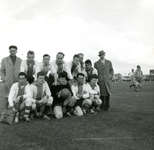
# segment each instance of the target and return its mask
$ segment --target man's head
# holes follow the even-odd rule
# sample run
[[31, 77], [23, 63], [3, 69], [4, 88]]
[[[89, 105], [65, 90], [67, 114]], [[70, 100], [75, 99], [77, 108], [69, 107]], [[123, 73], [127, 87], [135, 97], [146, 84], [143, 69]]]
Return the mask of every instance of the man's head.
[[38, 72], [37, 75], [37, 81], [39, 84], [43, 84], [45, 80], [45, 76], [44, 72]]
[[73, 63], [75, 63], [77, 65], [79, 62], [79, 55], [77, 54], [76, 53], [73, 57]]
[[84, 56], [85, 55], [81, 53], [77, 54], [79, 55], [79, 62], [82, 63], [83, 63]]
[[60, 72], [58, 79], [59, 77], [59, 80], [60, 84], [65, 85], [67, 83], [66, 78], [66, 74], [62, 72], [61, 74]]
[[134, 72], [134, 69], [132, 69], [132, 72]]
[[140, 70], [141, 70], [141, 68], [138, 64], [137, 69]]
[[43, 60], [44, 64], [48, 65], [50, 61], [50, 55], [46, 54], [43, 55]]
[[56, 56], [56, 59], [57, 63], [62, 63], [65, 55], [61, 52], [58, 52]]
[[11, 56], [16, 56], [17, 51], [17, 47], [13, 45], [12, 44], [9, 48], [9, 52]]
[[90, 70], [92, 66], [92, 64], [91, 59], [90, 61], [89, 59], [85, 61], [85, 68], [86, 70]]
[[35, 57], [35, 55], [34, 51], [31, 51], [31, 50], [27, 52], [27, 59], [29, 62], [33, 62]]
[[18, 75], [18, 79], [19, 85], [21, 85], [22, 86], [27, 84], [27, 77], [25, 73], [24, 72], [20, 72]]
[[78, 73], [77, 76], [77, 80], [80, 85], [82, 85], [84, 82], [84, 74], [82, 73]]
[[102, 49], [99, 53], [98, 57], [99, 55], [100, 59], [104, 60], [103, 59], [105, 58], [105, 55], [106, 51], [105, 53]]
[[94, 73], [91, 77], [91, 83], [94, 85], [96, 85], [98, 81], [98, 76], [95, 74]]

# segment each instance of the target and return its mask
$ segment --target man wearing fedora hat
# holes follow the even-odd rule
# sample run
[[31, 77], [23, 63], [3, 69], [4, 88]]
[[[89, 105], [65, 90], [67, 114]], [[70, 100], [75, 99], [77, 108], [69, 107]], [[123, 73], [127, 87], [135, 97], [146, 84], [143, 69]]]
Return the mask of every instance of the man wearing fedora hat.
[[6, 99], [6, 109], [8, 106], [8, 97], [10, 90], [11, 86], [16, 82], [18, 81], [18, 75], [20, 71], [21, 60], [22, 62], [21, 58], [20, 58], [16, 56], [17, 50], [18, 49], [17, 46], [12, 45], [10, 46], [9, 47], [9, 51], [10, 55], [9, 56], [2, 59], [1, 64], [1, 71], [0, 71], [2, 82], [3, 80], [5, 87], [4, 85], [5, 92], [4, 96]]
[[101, 49], [98, 56], [101, 58], [96, 62], [94, 64], [94, 68], [96, 68], [98, 72], [98, 83], [100, 87], [100, 97], [102, 101], [101, 109], [106, 109], [104, 110], [110, 111], [110, 96], [112, 92], [111, 81], [111, 80], [113, 77], [114, 72], [111, 61], [110, 61], [106, 59], [105, 58], [105, 52], [102, 50]]

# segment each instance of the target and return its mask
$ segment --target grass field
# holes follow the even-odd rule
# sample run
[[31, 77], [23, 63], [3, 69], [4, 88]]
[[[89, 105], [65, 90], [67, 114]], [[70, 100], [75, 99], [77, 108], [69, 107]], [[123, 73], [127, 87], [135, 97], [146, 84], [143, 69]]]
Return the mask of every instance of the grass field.
[[[77, 117], [75, 116], [71, 118], [66, 117], [60, 120], [57, 120], [54, 118], [50, 121], [40, 119], [36, 119], [28, 123], [22, 121], [18, 124], [11, 126], [0, 123], [0, 150], [153, 150], [154, 148], [154, 82], [147, 82], [149, 81], [143, 83], [143, 92], [136, 92], [132, 90], [128, 87], [131, 82], [119, 83], [113, 83], [114, 94], [111, 97], [111, 112], [101, 111], [100, 113], [93, 115], [87, 114], [82, 117]], [[2, 86], [0, 90], [2, 98]], [[3, 104], [1, 101], [1, 105]]]

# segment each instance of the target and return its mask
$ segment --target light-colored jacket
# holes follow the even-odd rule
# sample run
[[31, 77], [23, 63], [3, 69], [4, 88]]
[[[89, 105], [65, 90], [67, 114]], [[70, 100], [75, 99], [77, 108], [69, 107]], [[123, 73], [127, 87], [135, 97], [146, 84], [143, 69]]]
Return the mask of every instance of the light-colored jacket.
[[[9, 103], [10, 106], [14, 106], [13, 100], [14, 101], [15, 101], [17, 97], [19, 88], [18, 82], [16, 83], [14, 83], [11, 88], [8, 99]], [[25, 87], [24, 96], [23, 94], [23, 99], [30, 98], [31, 98], [31, 91], [30, 86], [28, 83]]]
[[[20, 70], [20, 72], [24, 72], [26, 75], [28, 70], [27, 60], [22, 60]], [[35, 59], [35, 65], [32, 67], [34, 67], [33, 70], [33, 76], [36, 80], [37, 77], [37, 73], [36, 70], [38, 70], [39, 66], [38, 60], [37, 62]]]
[[73, 63], [72, 61], [68, 62], [67, 64], [70, 74], [72, 80], [73, 77], [77, 77], [77, 74], [80, 73], [81, 73], [81, 67], [80, 63], [78, 64], [72, 74], [71, 71], [71, 70]]
[[[43, 86], [42, 98], [45, 96], [51, 96], [51, 93], [48, 85], [46, 81], [45, 83], [44, 81]], [[36, 99], [37, 95], [37, 86], [33, 84], [29, 85], [31, 86], [31, 90], [32, 98], [35, 99]]]
[[87, 85], [87, 86], [89, 90], [89, 94], [92, 95], [96, 94], [100, 95], [97, 93], [100, 93], [100, 88], [97, 84], [93, 90], [91, 86], [88, 82]]
[[21, 58], [17, 57], [16, 58], [15, 64], [13, 65], [12, 61], [10, 57], [10, 56], [3, 58], [1, 62], [1, 67], [0, 71], [1, 69], [0, 73], [1, 75], [1, 79], [5, 84], [5, 88], [6, 86], [5, 91], [6, 89], [5, 94], [8, 93], [9, 93], [11, 87], [13, 83], [18, 82], [18, 75], [20, 71], [21, 60], [22, 62]]
[[[89, 98], [89, 86], [88, 88], [87, 84], [83, 84], [83, 92], [81, 92], [86, 94], [83, 94], [83, 97], [84, 99]], [[77, 86], [72, 85], [71, 87], [72, 93], [73, 91], [73, 95], [76, 99], [80, 99], [80, 98], [76, 96], [78, 92], [78, 86], [76, 85]]]

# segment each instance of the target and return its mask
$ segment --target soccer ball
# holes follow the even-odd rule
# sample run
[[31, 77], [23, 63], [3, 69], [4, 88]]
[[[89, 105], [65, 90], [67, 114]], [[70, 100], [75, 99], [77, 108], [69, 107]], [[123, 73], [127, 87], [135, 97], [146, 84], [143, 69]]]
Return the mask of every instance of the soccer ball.
[[68, 98], [71, 94], [70, 90], [66, 88], [65, 88], [61, 90], [60, 93], [60, 97], [64, 99]]

